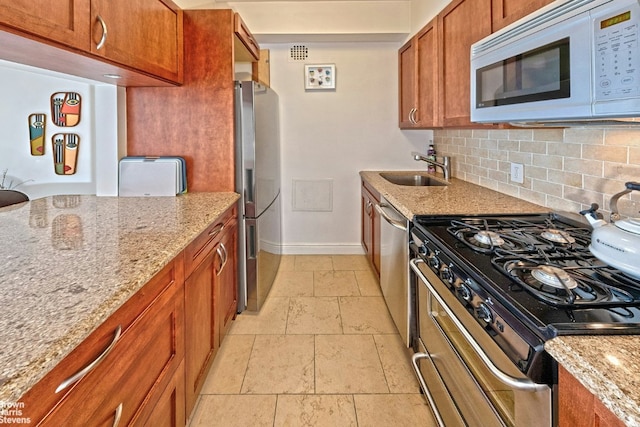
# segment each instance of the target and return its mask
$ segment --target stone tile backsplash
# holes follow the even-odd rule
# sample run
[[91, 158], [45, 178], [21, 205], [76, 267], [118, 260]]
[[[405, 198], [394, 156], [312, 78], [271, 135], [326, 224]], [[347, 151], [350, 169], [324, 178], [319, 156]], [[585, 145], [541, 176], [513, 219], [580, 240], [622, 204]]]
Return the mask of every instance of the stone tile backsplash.
[[[454, 177], [557, 210], [577, 212], [589, 207], [591, 203], [598, 203], [607, 220], [611, 195], [624, 189], [625, 181], [640, 181], [640, 129], [580, 128], [551, 129], [471, 130], [434, 130], [434, 143], [439, 157], [445, 155], [451, 156]], [[640, 192], [634, 192], [619, 201], [618, 207], [623, 215], [640, 216]], [[510, 182], [510, 166], [512, 162], [524, 164], [524, 184]]]

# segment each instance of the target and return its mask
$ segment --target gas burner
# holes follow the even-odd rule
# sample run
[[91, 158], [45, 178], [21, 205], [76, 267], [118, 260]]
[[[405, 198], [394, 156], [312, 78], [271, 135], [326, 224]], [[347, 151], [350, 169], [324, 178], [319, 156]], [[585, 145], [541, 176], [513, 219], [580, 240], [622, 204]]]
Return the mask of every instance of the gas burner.
[[485, 247], [499, 247], [504, 245], [505, 241], [498, 233], [491, 231], [486, 231], [482, 230], [484, 231], [480, 231], [471, 238], [472, 242], [476, 242], [476, 243]]
[[576, 242], [575, 238], [572, 237], [567, 231], [551, 228], [545, 230], [541, 233], [541, 237], [551, 242], [561, 244], [572, 244]]
[[531, 276], [543, 284], [551, 287], [561, 289], [573, 289], [579, 285], [566, 271], [561, 268], [547, 265], [543, 265], [531, 270]]

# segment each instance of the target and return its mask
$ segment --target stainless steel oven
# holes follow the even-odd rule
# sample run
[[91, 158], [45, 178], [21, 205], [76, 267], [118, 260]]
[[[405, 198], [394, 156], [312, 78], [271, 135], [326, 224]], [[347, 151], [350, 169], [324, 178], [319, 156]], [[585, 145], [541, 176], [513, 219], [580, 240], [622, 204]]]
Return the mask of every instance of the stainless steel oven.
[[640, 281], [597, 259], [589, 250], [593, 232], [587, 224], [568, 215], [550, 214], [514, 214], [464, 217], [460, 216], [415, 216], [410, 233], [411, 268], [410, 289], [414, 290], [413, 346], [415, 353], [412, 360], [422, 388], [440, 424], [448, 426], [553, 426], [557, 421], [556, 389], [557, 385], [557, 364], [544, 350], [544, 342], [558, 335], [581, 334], [640, 334]]
[[[409, 262], [416, 282], [418, 333], [416, 345], [417, 351], [411, 358], [423, 391], [427, 398], [440, 425], [445, 426], [552, 426], [552, 389], [546, 384], [536, 384], [524, 375], [486, 333], [469, 312], [455, 308], [460, 306], [455, 297], [422, 259], [418, 258]], [[529, 352], [525, 343], [521, 348], [513, 351]]]

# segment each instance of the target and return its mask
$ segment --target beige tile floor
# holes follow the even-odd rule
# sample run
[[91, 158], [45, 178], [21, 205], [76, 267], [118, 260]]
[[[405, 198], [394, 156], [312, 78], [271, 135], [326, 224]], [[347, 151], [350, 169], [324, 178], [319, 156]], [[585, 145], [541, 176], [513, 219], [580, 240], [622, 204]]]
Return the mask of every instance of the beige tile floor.
[[267, 301], [259, 313], [241, 313], [235, 320], [216, 357], [190, 422], [190, 427], [231, 426], [395, 426], [435, 426], [431, 413], [422, 396], [410, 366], [407, 350], [403, 345], [384, 303], [378, 283], [364, 256], [333, 256], [299, 255], [284, 257]]

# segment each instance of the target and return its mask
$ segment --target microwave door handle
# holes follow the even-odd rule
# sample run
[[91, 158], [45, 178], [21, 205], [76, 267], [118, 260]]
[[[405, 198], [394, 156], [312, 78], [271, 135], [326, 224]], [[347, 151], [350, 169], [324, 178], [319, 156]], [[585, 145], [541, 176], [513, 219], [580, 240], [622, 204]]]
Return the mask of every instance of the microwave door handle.
[[410, 267], [425, 285], [444, 310], [461, 334], [493, 375], [500, 381], [510, 387], [517, 390], [529, 392], [540, 392], [548, 389], [547, 384], [538, 384], [528, 379], [518, 378], [512, 376], [504, 372], [497, 367], [448, 306], [441, 296], [438, 294], [418, 267], [418, 263], [425, 263], [421, 258], [410, 260]]

